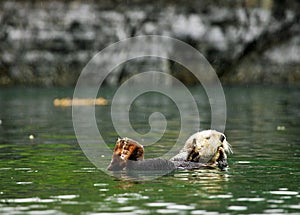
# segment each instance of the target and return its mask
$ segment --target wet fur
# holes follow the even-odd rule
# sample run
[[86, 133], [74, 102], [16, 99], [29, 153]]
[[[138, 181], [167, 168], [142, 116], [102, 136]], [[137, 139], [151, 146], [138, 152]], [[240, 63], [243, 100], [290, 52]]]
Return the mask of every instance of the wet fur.
[[108, 168], [108, 170], [112, 170], [116, 171], [117, 170], [121, 170], [125, 168], [128, 160], [135, 161], [139, 161], [144, 159], [144, 149], [142, 145], [131, 139], [127, 138], [122, 138], [124, 139], [118, 139], [116, 143], [116, 144], [112, 158], [112, 160]]
[[137, 142], [128, 138], [118, 139], [113, 154], [111, 163], [108, 168], [108, 170], [115, 171], [126, 169], [127, 170], [164, 170], [187, 169], [196, 169], [206, 167], [218, 167], [221, 169], [225, 169], [228, 165], [226, 152], [231, 152], [230, 146], [226, 140], [225, 134], [212, 130], [205, 130], [207, 131], [198, 132], [192, 135], [186, 142], [182, 150], [175, 156], [169, 160], [158, 158], [144, 160], [144, 147]]

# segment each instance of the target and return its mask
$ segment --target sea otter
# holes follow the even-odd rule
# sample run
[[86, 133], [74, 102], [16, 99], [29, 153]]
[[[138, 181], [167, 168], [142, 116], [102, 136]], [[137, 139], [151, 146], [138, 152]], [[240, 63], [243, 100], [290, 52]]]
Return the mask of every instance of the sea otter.
[[226, 151], [228, 153], [233, 152], [223, 133], [213, 130], [203, 130], [205, 131], [198, 132], [189, 137], [184, 146], [178, 154], [169, 160], [160, 158], [148, 159], [144, 159], [144, 147], [137, 142], [129, 138], [118, 139], [114, 150], [111, 162], [107, 169], [111, 171], [130, 170], [165, 170], [190, 169], [196, 169], [208, 167], [217, 167], [223, 170], [228, 167]]

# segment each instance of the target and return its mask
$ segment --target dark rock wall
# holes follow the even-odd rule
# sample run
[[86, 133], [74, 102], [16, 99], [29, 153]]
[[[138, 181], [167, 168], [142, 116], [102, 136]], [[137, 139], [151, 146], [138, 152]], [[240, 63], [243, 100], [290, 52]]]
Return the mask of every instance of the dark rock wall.
[[[300, 83], [300, 48], [299, 1], [291, 1], [287, 3], [278, 0], [258, 1], [213, 1], [173, 1], [118, 1], [114, 0], [92, 1], [13, 1], [5, 0], [0, 2], [0, 85], [12, 85], [17, 84], [51, 86], [55, 85], [64, 86], [74, 85], [81, 71], [94, 54], [113, 43], [131, 36], [147, 34], [154, 34], [171, 36], [188, 43], [200, 50], [216, 70], [221, 80], [227, 83]], [[171, 74], [176, 71], [177, 77], [190, 84], [194, 83], [192, 76], [183, 69], [175, 66], [171, 63], [167, 66], [163, 63], [164, 70]], [[107, 83], [112, 84], [118, 84], [125, 77], [136, 73], [137, 69], [125, 66], [114, 73]]]

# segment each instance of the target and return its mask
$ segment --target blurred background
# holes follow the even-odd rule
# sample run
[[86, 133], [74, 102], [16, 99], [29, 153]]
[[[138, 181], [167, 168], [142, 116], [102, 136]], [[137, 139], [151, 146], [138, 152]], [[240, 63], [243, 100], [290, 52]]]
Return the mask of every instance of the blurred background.
[[[109, 45], [126, 38], [146, 34], [154, 34], [174, 37], [187, 43], [199, 50], [208, 60], [214, 68], [222, 82], [231, 84], [260, 83], [283, 84], [300, 82], [300, 0], [264, 0], [204, 1], [182, 0], [153, 1], [143, 0], [107, 0], [97, 1], [63, 0], [59, 1], [33, 0], [21, 1], [1, 0], [0, 8], [0, 86], [20, 85], [31, 86], [74, 86], [81, 71], [88, 62], [96, 53]], [[140, 66], [147, 62], [139, 62], [129, 66], [125, 64], [115, 71], [107, 84], [112, 85], [117, 85], [125, 79], [138, 72]], [[191, 74], [170, 61], [167, 66], [162, 65], [164, 71], [175, 76], [186, 84], [196, 84], [195, 80]]]
[[[205, 214], [300, 214], [299, 191], [300, 165], [300, 0], [98, 0], [54, 0], [0, 0], [0, 209], [0, 214], [63, 214]], [[154, 34], [173, 37], [187, 43], [202, 53], [216, 71], [222, 84], [226, 101], [226, 111], [220, 103], [218, 89], [213, 87], [216, 96], [209, 96], [190, 71], [174, 62], [155, 58], [140, 58], [119, 65], [107, 76], [97, 95], [106, 99], [102, 105], [93, 106], [95, 121], [103, 139], [98, 146], [90, 133], [94, 128], [94, 121], [82, 114], [79, 122], [85, 135], [76, 135], [70, 98], [74, 96], [74, 87], [82, 70], [94, 55], [108, 46], [129, 37]], [[229, 170], [205, 169], [189, 171], [182, 170], [147, 182], [131, 182], [125, 172], [122, 180], [112, 177], [112, 173], [101, 171], [90, 162], [91, 157], [106, 168], [111, 159], [111, 154], [105, 155], [97, 146], [113, 148], [119, 135], [117, 128], [124, 129], [126, 136], [136, 140], [138, 132], [142, 135], [154, 130], [149, 136], [160, 140], [154, 144], [144, 137], [140, 143], [145, 146], [145, 158], [157, 158], [171, 150], [182, 133], [188, 137], [200, 129], [210, 129], [212, 120], [217, 114], [222, 116], [225, 111], [227, 117], [225, 134], [235, 153], [228, 156]], [[135, 88], [112, 102], [122, 83], [135, 74], [154, 69], [171, 75], [183, 82], [193, 97], [198, 109], [195, 114], [195, 106], [179, 86], [171, 88], [172, 94], [161, 94], [159, 89], [139, 95]], [[147, 48], [158, 50], [168, 59], [168, 55], [177, 50], [169, 44], [135, 47], [138, 51]], [[93, 156], [86, 157], [77, 140], [78, 136], [86, 138]], [[113, 60], [114, 56], [127, 53], [125, 48], [114, 54], [107, 54], [103, 59]], [[158, 112], [164, 115], [151, 124], [151, 115]], [[166, 86], [166, 82], [159, 78], [158, 86]], [[113, 123], [112, 114], [114, 109], [118, 118]], [[166, 129], [161, 137], [161, 126], [166, 124]], [[220, 107], [219, 111], [212, 112], [214, 106]], [[88, 107], [78, 107], [84, 112]], [[105, 68], [100, 66], [98, 75]], [[130, 130], [128, 123], [132, 125], [134, 132]], [[131, 103], [132, 94], [137, 95]], [[201, 125], [198, 120], [198, 111]]]

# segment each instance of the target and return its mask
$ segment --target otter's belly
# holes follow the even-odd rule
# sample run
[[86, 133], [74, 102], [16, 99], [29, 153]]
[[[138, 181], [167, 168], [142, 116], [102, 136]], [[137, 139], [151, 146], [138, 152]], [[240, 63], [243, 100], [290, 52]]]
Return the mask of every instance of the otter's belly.
[[199, 163], [187, 161], [172, 161], [160, 158], [155, 158], [153, 159], [148, 159], [140, 161], [128, 161], [126, 168], [126, 170], [146, 170], [144, 171], [151, 170], [164, 170], [168, 171], [177, 170], [187, 170], [203, 168], [209, 167], [203, 163]]

